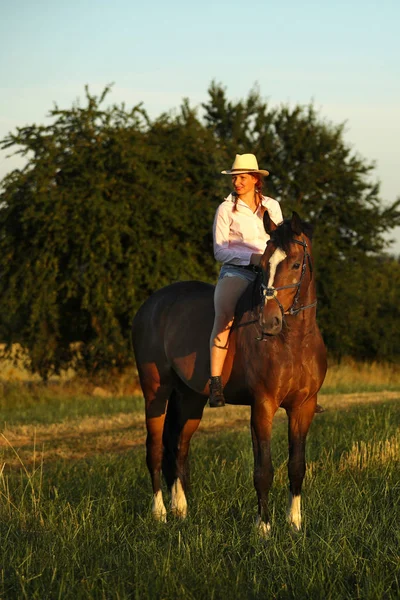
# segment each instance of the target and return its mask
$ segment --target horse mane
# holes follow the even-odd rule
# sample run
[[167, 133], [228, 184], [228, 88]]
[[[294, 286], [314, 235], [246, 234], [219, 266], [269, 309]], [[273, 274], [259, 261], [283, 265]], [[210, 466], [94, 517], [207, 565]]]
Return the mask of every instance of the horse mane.
[[[293, 240], [293, 236], [300, 233], [293, 230], [292, 225], [292, 218], [284, 220], [277, 228], [270, 232], [271, 239], [275, 246], [280, 248], [287, 253], [291, 244]], [[305, 234], [310, 240], [312, 239], [313, 227], [310, 223], [301, 221], [301, 232]]]

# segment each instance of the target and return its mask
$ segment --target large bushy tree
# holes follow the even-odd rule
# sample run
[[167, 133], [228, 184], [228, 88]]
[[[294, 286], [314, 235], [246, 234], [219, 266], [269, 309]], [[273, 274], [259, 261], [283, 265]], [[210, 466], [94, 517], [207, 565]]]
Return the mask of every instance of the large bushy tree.
[[[51, 125], [19, 128], [2, 140], [2, 148], [16, 149], [28, 158], [25, 169], [12, 171], [3, 181], [0, 202], [0, 328], [4, 342], [18, 342], [28, 350], [32, 368], [43, 376], [74, 363], [89, 371], [113, 365], [121, 367], [131, 360], [129, 337], [130, 323], [136, 308], [152, 291], [175, 280], [192, 278], [214, 281], [217, 270], [212, 254], [211, 226], [215, 208], [229, 189], [228, 178], [219, 177], [220, 169], [230, 165], [236, 152], [254, 152], [271, 173], [267, 192], [280, 200], [286, 216], [294, 209], [316, 225], [314, 247], [318, 275], [319, 319], [331, 352], [367, 357], [394, 357], [395, 344], [387, 329], [372, 324], [382, 311], [398, 320], [391, 307], [398, 301], [398, 291], [391, 288], [390, 278], [398, 279], [398, 263], [380, 258], [385, 245], [384, 233], [399, 222], [398, 203], [383, 209], [377, 184], [370, 181], [374, 168], [352, 152], [343, 140], [343, 127], [323, 122], [312, 106], [269, 109], [254, 89], [245, 101], [229, 102], [223, 87], [212, 83], [202, 115], [185, 100], [177, 114], [165, 114], [151, 121], [141, 105], [128, 110], [123, 106], [103, 107], [109, 89], [98, 98], [86, 93], [86, 105], [63, 110], [56, 106], [50, 113]], [[382, 294], [374, 296], [368, 286], [376, 274]]]

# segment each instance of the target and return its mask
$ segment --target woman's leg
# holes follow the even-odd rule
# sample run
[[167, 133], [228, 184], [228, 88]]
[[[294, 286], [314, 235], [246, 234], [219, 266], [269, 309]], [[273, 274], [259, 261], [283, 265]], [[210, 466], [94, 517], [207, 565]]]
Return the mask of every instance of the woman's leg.
[[239, 277], [233, 276], [226, 276], [219, 280], [216, 287], [214, 296], [215, 316], [214, 325], [210, 340], [211, 377], [213, 377], [221, 375], [228, 348], [228, 339], [234, 316], [236, 306], [238, 301], [250, 282]]

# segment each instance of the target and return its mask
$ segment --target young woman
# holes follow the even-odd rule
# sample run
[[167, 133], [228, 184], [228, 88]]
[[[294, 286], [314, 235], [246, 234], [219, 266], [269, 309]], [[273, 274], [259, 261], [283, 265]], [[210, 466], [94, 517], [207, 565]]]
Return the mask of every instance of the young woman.
[[273, 222], [278, 225], [283, 219], [279, 203], [273, 199], [262, 195], [262, 175], [268, 176], [270, 172], [258, 168], [258, 162], [253, 154], [236, 155], [231, 169], [221, 173], [231, 175], [234, 191], [221, 203], [216, 212], [213, 229], [214, 241], [214, 254], [217, 261], [223, 263], [214, 294], [215, 319], [210, 341], [211, 374], [209, 403], [211, 407], [219, 407], [225, 404], [221, 375], [228, 348], [230, 330], [233, 322], [236, 305], [247, 286], [254, 281], [256, 275], [253, 267], [259, 264], [269, 237], [263, 226], [263, 215], [267, 209]]

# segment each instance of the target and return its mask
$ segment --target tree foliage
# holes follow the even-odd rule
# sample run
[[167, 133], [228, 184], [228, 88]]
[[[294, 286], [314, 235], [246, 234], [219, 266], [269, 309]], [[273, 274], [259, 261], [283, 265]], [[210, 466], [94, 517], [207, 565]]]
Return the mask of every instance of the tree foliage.
[[177, 114], [164, 114], [151, 121], [141, 104], [129, 110], [122, 106], [103, 107], [109, 88], [98, 98], [86, 91], [86, 105], [62, 109], [56, 107], [50, 112], [51, 124], [26, 126], [7, 136], [0, 144], [27, 157], [26, 167], [12, 172], [3, 180], [0, 201], [0, 334], [7, 343], [19, 342], [29, 353], [32, 369], [44, 376], [73, 364], [89, 371], [114, 365], [121, 368], [131, 360], [129, 333], [131, 320], [140, 303], [156, 289], [173, 281], [192, 278], [215, 282], [217, 270], [212, 254], [211, 227], [216, 206], [229, 191], [229, 178], [218, 177], [221, 169], [230, 165], [236, 152], [255, 152], [261, 165], [270, 170], [267, 193], [281, 201], [284, 215], [294, 209], [315, 224], [314, 254], [316, 258], [320, 323], [331, 353], [368, 358], [395, 358], [399, 348], [399, 262], [384, 257], [385, 233], [400, 223], [398, 202], [384, 208], [379, 196], [379, 185], [372, 179], [374, 167], [352, 151], [343, 139], [343, 125], [333, 125], [322, 120], [312, 106], [269, 108], [255, 89], [244, 101], [230, 102], [223, 87], [212, 83], [202, 116], [185, 100]]

